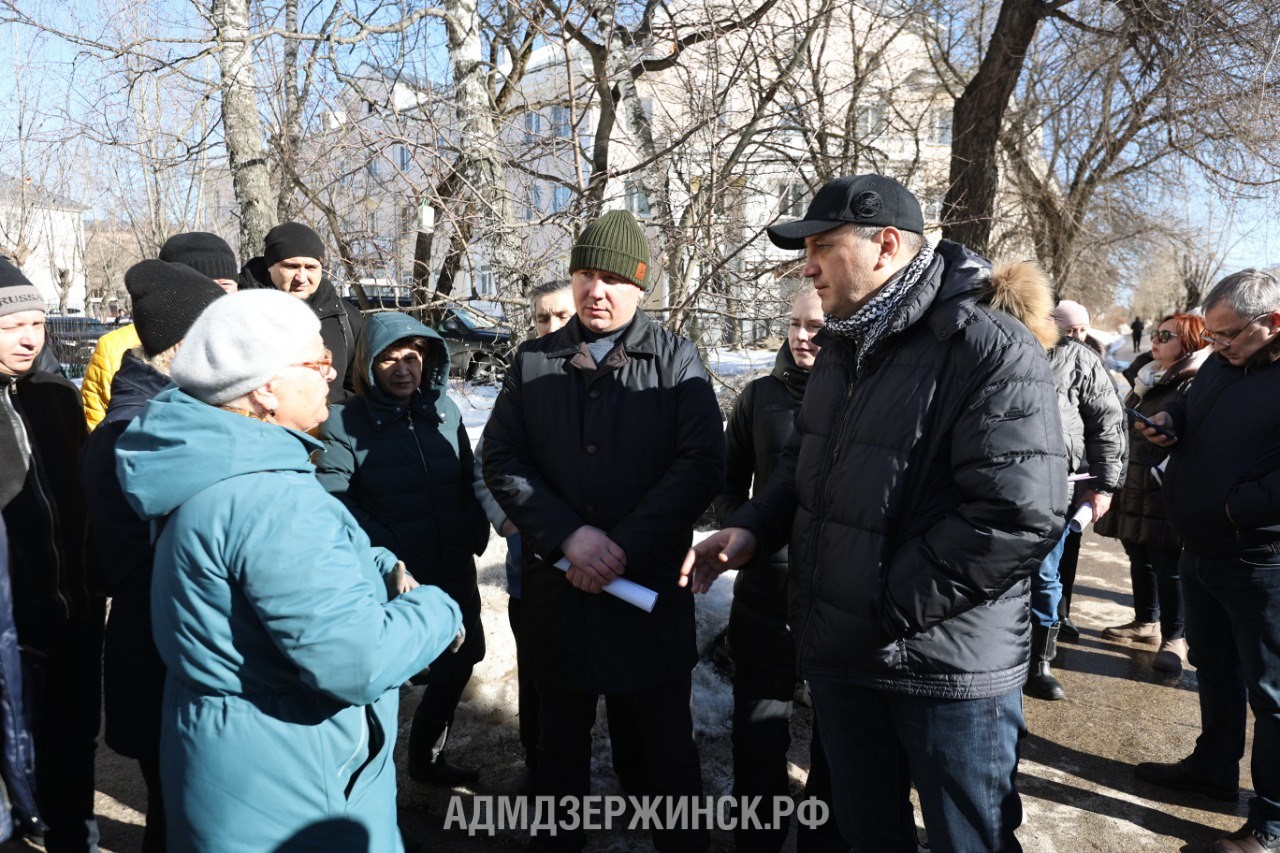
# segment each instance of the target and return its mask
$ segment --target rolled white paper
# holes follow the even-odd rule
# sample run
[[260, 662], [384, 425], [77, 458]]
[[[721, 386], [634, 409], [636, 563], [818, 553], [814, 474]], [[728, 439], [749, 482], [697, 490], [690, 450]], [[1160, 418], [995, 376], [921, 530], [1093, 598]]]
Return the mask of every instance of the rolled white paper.
[[[624, 578], [618, 578], [602, 586], [603, 591], [651, 614], [656, 604], [658, 593], [648, 588]], [[562, 558], [554, 564], [555, 568], [567, 572], [571, 565], [567, 558]]]
[[1094, 508], [1092, 502], [1086, 502], [1080, 505], [1068, 521], [1068, 527], [1071, 532], [1080, 533], [1092, 522]]

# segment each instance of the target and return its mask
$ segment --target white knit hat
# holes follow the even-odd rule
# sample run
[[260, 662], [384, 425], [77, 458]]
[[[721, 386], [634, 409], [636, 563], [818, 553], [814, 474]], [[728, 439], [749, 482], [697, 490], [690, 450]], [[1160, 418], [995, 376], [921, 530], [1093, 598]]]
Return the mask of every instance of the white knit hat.
[[198, 317], [187, 333], [171, 366], [171, 379], [183, 391], [211, 405], [226, 403], [262, 386], [287, 367], [305, 360], [321, 327], [319, 319], [302, 300], [277, 290], [258, 289], [239, 292], [214, 301]]

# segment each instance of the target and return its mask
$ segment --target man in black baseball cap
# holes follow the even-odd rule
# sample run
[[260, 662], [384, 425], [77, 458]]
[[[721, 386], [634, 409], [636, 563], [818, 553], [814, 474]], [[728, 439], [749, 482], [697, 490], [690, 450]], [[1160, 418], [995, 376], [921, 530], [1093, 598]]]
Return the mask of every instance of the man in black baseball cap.
[[1061, 535], [1066, 508], [1066, 464], [1052, 373], [1043, 348], [1056, 340], [1049, 284], [1032, 264], [1003, 265], [994, 274], [990, 263], [954, 242], [927, 243], [918, 200], [897, 181], [878, 174], [833, 180], [820, 189], [802, 220], [777, 224], [767, 231], [775, 246], [806, 251], [803, 271], [820, 297], [826, 320], [791, 442], [767, 485], [728, 519], [726, 527], [693, 548], [683, 568], [695, 590], [704, 590], [714, 574], [790, 543], [789, 612], [800, 676], [808, 679], [832, 779], [832, 807], [847, 849], [913, 850], [917, 847], [909, 788], [917, 786], [928, 837], [956, 850], [1014, 850], [1021, 809], [1014, 782], [1023, 723], [1021, 693], [1028, 667], [1028, 592], [1030, 572]]

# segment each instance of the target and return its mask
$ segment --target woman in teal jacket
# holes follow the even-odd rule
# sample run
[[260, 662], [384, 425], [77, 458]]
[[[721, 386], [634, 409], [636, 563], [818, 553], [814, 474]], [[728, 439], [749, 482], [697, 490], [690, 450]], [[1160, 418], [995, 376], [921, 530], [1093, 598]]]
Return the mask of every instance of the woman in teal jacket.
[[461, 611], [442, 591], [403, 579], [391, 552], [373, 547], [350, 513], [319, 486], [309, 457], [321, 444], [305, 433], [325, 418], [327, 383], [335, 376], [314, 315], [302, 302], [277, 291], [250, 291], [215, 301], [193, 325], [171, 367], [176, 388], [158, 394], [118, 441], [116, 469], [127, 497], [140, 516], [156, 521], [158, 531], [152, 591], [153, 635], [168, 669], [162, 728], [162, 776], [171, 851], [402, 851], [397, 825], [394, 759], [399, 686], [449, 646], [460, 633]]
[[316, 461], [320, 483], [349, 509], [375, 544], [394, 550], [418, 580], [441, 587], [462, 609], [467, 641], [457, 652], [432, 663], [422, 682], [426, 686], [409, 734], [408, 773], [416, 781], [450, 786], [472, 784], [479, 778], [476, 770], [448, 763], [442, 756], [456, 707], [476, 665], [486, 653], [474, 556], [483, 553], [489, 537], [488, 521], [472, 487], [473, 455], [458, 407], [446, 394], [449, 359], [445, 342], [436, 332], [405, 314], [388, 312], [370, 316], [357, 341], [353, 365], [355, 397], [331, 407], [331, 415], [318, 432], [325, 451]]

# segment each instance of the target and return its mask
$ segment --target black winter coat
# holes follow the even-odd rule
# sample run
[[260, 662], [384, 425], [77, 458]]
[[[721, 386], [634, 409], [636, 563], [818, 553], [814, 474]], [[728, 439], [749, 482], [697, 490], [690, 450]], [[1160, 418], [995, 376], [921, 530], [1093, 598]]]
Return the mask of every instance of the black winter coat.
[[[598, 370], [587, 349], [581, 324], [576, 318], [558, 332], [522, 345], [514, 357], [484, 436], [484, 475], [491, 492], [522, 534], [524, 546], [522, 625], [534, 677], [563, 689], [592, 693], [628, 693], [686, 677], [697, 660], [692, 593], [677, 586], [680, 566], [692, 539], [692, 525], [722, 487], [725, 469], [721, 416], [707, 373], [692, 342], [664, 330], [640, 311]], [[658, 592], [657, 606], [650, 615], [607, 594], [592, 595], [575, 589], [553, 563], [561, 557], [560, 544], [583, 524], [601, 528], [627, 555], [625, 577]]]
[[[331, 403], [340, 402], [354, 395], [355, 370], [353, 365], [356, 343], [366, 321], [360, 310], [340, 297], [329, 278], [324, 276], [314, 293], [305, 300], [321, 321], [321, 335], [325, 346], [333, 355], [333, 365], [338, 375], [330, 386], [328, 398]], [[241, 288], [273, 288], [267, 267], [262, 257], [255, 257], [245, 264], [240, 273], [239, 284]]]
[[[449, 359], [445, 343], [436, 332], [406, 315], [391, 312], [372, 315], [359, 341], [355, 365], [357, 397], [331, 407], [330, 418], [320, 426], [319, 437], [326, 446], [316, 462], [319, 482], [349, 509], [374, 544], [392, 551], [420, 583], [441, 587], [460, 606], [469, 637], [465, 652], [474, 664], [484, 655], [483, 636], [476, 633], [481, 608], [473, 555], [482, 554], [488, 542], [489, 525], [472, 487], [474, 460], [459, 409], [446, 393]], [[374, 357], [388, 346], [407, 337], [426, 337], [429, 347], [419, 392], [403, 405], [378, 389], [371, 370]]]
[[1049, 352], [1058, 398], [1070, 473], [1087, 471], [1093, 478], [1085, 482], [1088, 488], [1109, 493], [1116, 492], [1124, 481], [1128, 452], [1125, 419], [1115, 385], [1097, 352], [1085, 343], [1065, 336]]
[[[809, 379], [795, 435], [765, 494], [736, 513], [730, 524], [755, 530], [763, 543], [776, 543], [791, 530], [791, 619], [802, 677], [838, 681], [899, 693], [957, 699], [991, 697], [1016, 689], [1025, 681], [1029, 650], [1029, 575], [1061, 535], [1065, 519], [1067, 464], [1051, 368], [1043, 350], [1050, 304], [1047, 283], [1023, 264], [1020, 273], [992, 278], [988, 263], [959, 245], [942, 240], [931, 264], [891, 322], [883, 346], [857, 377], [851, 341], [827, 331], [819, 333], [820, 353]], [[1034, 314], [1040, 341], [1018, 320], [990, 305], [996, 297], [1002, 304], [1040, 302]], [[1027, 291], [1016, 299], [1006, 298], [1012, 288]]]
[[1173, 449], [1166, 476], [1166, 497], [1175, 524], [1187, 550], [1200, 555], [1221, 556], [1255, 553], [1280, 553], [1280, 407], [1271, 402], [1280, 398], [1280, 360], [1237, 367], [1215, 354], [1202, 366], [1186, 397], [1174, 400], [1165, 410], [1174, 418], [1174, 430], [1180, 439]]
[[130, 352], [126, 352], [112, 382], [110, 402], [105, 416], [86, 441], [80, 461], [80, 476], [105, 592], [113, 598], [104, 641], [104, 678], [105, 742], [119, 754], [135, 759], [159, 760], [160, 718], [166, 670], [152, 639], [150, 591], [154, 552], [150, 536], [150, 522], [140, 519], [127, 502], [116, 475], [115, 447], [120, 436], [150, 399], [172, 385], [170, 380]]
[[[1182, 542], [1175, 529], [1166, 503], [1164, 486], [1150, 472], [1167, 458], [1169, 450], [1148, 442], [1135, 425], [1131, 425], [1128, 470], [1123, 487], [1114, 495], [1110, 511], [1095, 524], [1095, 531], [1100, 535], [1146, 546], [1168, 549], [1181, 549]], [[1168, 369], [1158, 383], [1141, 396], [1131, 391], [1123, 405], [1150, 417], [1187, 393], [1198, 370], [1208, 355], [1207, 349], [1184, 357]]]
[[[810, 371], [797, 366], [786, 343], [778, 352], [772, 373], [748, 383], [732, 407], [725, 430], [727, 468], [724, 489], [713, 503], [717, 521], [721, 526], [754, 494], [760, 493], [768, 483], [793, 431]], [[778, 666], [794, 670], [794, 658], [787, 630], [787, 602], [788, 547], [769, 552], [763, 550], [736, 575], [731, 616], [734, 638], [749, 638], [747, 649], [732, 648], [736, 657], [739, 653], [776, 660]]]
[[0, 442], [19, 451], [3, 460], [5, 479], [15, 475], [23, 487], [2, 510], [10, 538], [15, 618], [21, 643], [38, 650], [47, 648], [66, 621], [90, 619], [94, 614], [93, 599], [101, 596], [96, 574], [96, 559], [89, 545], [85, 510], [79, 484], [78, 459], [87, 431], [76, 387], [63, 377], [32, 370], [16, 378], [0, 373]]

